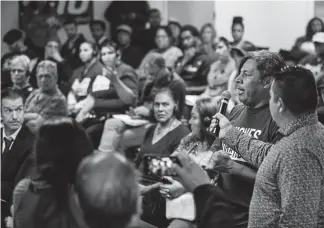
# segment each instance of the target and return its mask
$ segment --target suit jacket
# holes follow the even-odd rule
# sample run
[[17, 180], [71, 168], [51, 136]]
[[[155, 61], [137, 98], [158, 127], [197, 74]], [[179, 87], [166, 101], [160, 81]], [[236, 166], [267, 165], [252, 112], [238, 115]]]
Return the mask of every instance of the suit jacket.
[[[12, 194], [14, 189], [15, 183], [15, 179], [17, 175], [20, 168], [33, 149], [34, 143], [34, 136], [27, 127], [23, 125], [15, 140], [12, 145], [10, 151], [2, 154], [1, 159], [1, 199], [6, 200], [4, 201], [10, 202], [12, 198]], [[2, 140], [3, 129], [2, 127], [1, 132], [1, 138]]]

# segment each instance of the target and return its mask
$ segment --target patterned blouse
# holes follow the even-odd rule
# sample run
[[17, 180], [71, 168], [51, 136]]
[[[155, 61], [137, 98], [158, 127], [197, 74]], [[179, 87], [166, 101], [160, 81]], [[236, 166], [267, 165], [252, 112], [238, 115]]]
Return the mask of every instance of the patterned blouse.
[[195, 137], [191, 132], [190, 134], [186, 136], [181, 140], [180, 144], [174, 153], [185, 153], [190, 157], [198, 164], [201, 166], [207, 166], [211, 160], [212, 154], [220, 149], [216, 148], [216, 144], [213, 144], [211, 148], [207, 151], [206, 152], [202, 152], [198, 151], [198, 146], [200, 142], [197, 137]]

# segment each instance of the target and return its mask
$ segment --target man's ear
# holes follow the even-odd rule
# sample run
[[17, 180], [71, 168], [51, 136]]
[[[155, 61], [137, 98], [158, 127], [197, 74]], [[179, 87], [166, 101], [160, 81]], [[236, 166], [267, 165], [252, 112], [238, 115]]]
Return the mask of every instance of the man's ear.
[[283, 98], [279, 98], [278, 101], [278, 109], [279, 113], [285, 112], [284, 111], [286, 108], [286, 106], [283, 100], [281, 99]]
[[262, 84], [264, 87], [265, 88], [270, 89], [271, 87], [271, 86], [273, 79], [269, 76], [266, 77], [262, 79]]

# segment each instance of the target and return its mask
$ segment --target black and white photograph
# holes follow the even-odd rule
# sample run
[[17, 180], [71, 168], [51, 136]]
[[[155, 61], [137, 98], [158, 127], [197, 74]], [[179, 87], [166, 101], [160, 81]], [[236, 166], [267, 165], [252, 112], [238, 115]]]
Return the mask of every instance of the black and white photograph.
[[0, 0], [1, 16], [1, 109], [0, 121], [1, 141], [1, 228], [324, 228], [324, 1], [306, 0], [150, 0], [146, 1], [100, 0]]

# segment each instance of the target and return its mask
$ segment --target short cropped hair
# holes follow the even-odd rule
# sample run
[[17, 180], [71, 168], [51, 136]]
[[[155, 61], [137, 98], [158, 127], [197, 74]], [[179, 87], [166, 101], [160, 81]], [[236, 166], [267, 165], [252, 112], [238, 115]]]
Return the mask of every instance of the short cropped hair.
[[4, 34], [3, 38], [3, 42], [9, 45], [11, 45], [17, 41], [23, 38], [23, 34], [21, 30], [15, 29], [11, 29], [11, 30]]
[[92, 20], [90, 23], [90, 28], [95, 25], [99, 25], [102, 29], [103, 30], [105, 31], [106, 29], [106, 24], [101, 20]]
[[76, 26], [77, 26], [77, 22], [75, 20], [72, 16], [68, 16], [64, 21], [63, 25], [67, 25], [72, 24]]
[[124, 228], [129, 224], [133, 216], [138, 213], [139, 188], [137, 183], [138, 181], [138, 177], [135, 168], [126, 158], [119, 154], [115, 153], [111, 153], [107, 154], [103, 153], [96, 153], [83, 160], [79, 167], [77, 176], [76, 189], [84, 216], [86, 223], [92, 228], [106, 228], [108, 226], [112, 228]]
[[181, 34], [186, 31], [188, 31], [195, 37], [200, 37], [200, 34], [198, 30], [195, 26], [191, 25], [184, 25], [181, 29], [180, 35]]
[[304, 113], [315, 112], [317, 107], [318, 102], [318, 98], [317, 89], [313, 73], [309, 70], [301, 66], [287, 66], [282, 69], [274, 75], [273, 91], [275, 96], [281, 98], [291, 113], [297, 116]]
[[20, 63], [23, 67], [27, 73], [28, 75], [30, 72], [30, 63], [31, 61], [29, 57], [25, 55], [18, 55], [14, 57], [13, 58], [11, 61], [11, 66], [14, 63]]
[[285, 62], [279, 54], [275, 52], [265, 51], [267, 50], [261, 50], [263, 51], [248, 52], [248, 54], [242, 59], [240, 64], [239, 67], [239, 72], [240, 72], [245, 62], [250, 59], [256, 61], [258, 71], [259, 71], [261, 75], [260, 74], [261, 79], [266, 78], [264, 77], [272, 76], [281, 69], [286, 66]]
[[1, 102], [4, 99], [10, 99], [15, 100], [21, 98], [24, 102], [24, 98], [22, 94], [16, 90], [15, 90], [12, 88], [6, 88], [2, 90], [1, 91]]
[[40, 62], [37, 66], [36, 71], [37, 76], [40, 69], [46, 70], [45, 71], [51, 75], [56, 78], [58, 77], [58, 74], [57, 63], [53, 61], [49, 60], [44, 60]]
[[153, 9], [150, 9], [148, 14], [150, 17], [153, 13], [157, 13], [161, 14], [159, 10], [156, 8], [152, 8]]

